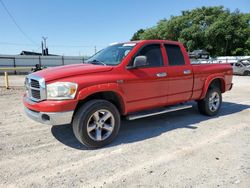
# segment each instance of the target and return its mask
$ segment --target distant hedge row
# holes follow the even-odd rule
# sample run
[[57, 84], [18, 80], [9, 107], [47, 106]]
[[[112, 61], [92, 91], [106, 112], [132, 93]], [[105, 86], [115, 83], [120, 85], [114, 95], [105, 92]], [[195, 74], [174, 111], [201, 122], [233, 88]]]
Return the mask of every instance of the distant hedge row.
[[237, 10], [233, 12], [221, 6], [217, 7], [203, 7], [194, 9], [190, 11], [182, 11], [182, 14], [179, 16], [173, 16], [169, 19], [164, 19], [159, 21], [156, 26], [146, 29], [141, 29], [136, 32], [133, 36], [131, 40], [160, 39], [180, 41], [187, 47], [188, 51], [192, 51], [198, 49], [205, 49], [213, 56], [238, 55], [250, 55], [250, 13], [244, 14]]

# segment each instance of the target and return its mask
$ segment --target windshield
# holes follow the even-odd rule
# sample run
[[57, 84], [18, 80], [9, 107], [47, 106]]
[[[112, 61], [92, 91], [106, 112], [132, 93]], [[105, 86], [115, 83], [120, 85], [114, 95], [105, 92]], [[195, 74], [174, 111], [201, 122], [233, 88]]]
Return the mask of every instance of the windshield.
[[242, 64], [245, 66], [250, 66], [250, 61], [246, 60], [245, 60], [241, 62], [243, 63]]
[[133, 48], [136, 44], [137, 43], [121, 43], [119, 44], [113, 45], [106, 48], [100, 51], [86, 61], [86, 63], [96, 64], [105, 65], [117, 65], [121, 63], [121, 62]]

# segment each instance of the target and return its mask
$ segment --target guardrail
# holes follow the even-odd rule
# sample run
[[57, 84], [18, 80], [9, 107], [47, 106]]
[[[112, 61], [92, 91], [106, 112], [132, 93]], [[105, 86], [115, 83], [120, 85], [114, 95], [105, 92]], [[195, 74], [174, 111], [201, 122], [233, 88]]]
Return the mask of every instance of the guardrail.
[[4, 83], [6, 89], [9, 89], [10, 86], [9, 85], [8, 71], [13, 71], [13, 70], [15, 71], [20, 70], [27, 71], [31, 71], [32, 68], [35, 68], [33, 67], [14, 67], [16, 68], [10, 67], [3, 67], [5, 68], [0, 68], [1, 71], [4, 71], [4, 81], [5, 85]]

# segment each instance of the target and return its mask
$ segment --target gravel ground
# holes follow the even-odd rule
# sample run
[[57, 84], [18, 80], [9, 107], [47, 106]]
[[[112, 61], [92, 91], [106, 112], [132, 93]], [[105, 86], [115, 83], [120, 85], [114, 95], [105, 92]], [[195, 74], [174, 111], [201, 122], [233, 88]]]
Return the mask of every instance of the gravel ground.
[[[218, 116], [211, 118], [199, 114], [196, 106], [191, 109], [133, 121], [122, 121], [121, 129], [117, 139], [107, 147], [95, 150], [89, 150], [78, 143], [74, 136], [70, 125], [54, 126], [53, 127], [37, 123], [27, 118], [24, 114], [21, 100], [24, 88], [19, 86], [9, 90], [0, 87], [0, 187], [132, 187], [243, 187], [250, 188], [250, 77], [234, 77], [234, 86], [233, 90], [223, 95], [224, 101], [221, 111]], [[23, 76], [16, 77], [12, 76], [12, 83], [23, 82]]]
[[[9, 83], [10, 87], [17, 87], [24, 86], [24, 82], [25, 76], [23, 75], [10, 75], [8, 76], [9, 80]], [[4, 86], [5, 86], [5, 80], [3, 75], [1, 73], [0, 76], [0, 88]]]

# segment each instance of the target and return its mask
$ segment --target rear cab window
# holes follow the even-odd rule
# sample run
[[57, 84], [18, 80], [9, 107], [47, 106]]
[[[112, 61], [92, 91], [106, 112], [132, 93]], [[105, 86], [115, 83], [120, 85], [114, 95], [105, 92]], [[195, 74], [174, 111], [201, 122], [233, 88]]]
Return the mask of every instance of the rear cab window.
[[176, 66], [185, 65], [185, 62], [183, 54], [179, 45], [171, 44], [164, 44], [165, 49], [167, 54], [168, 60], [168, 65], [171, 66]]

